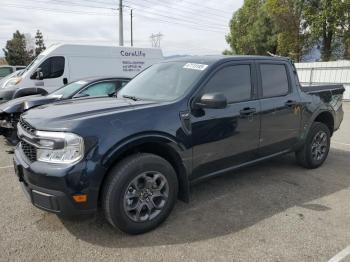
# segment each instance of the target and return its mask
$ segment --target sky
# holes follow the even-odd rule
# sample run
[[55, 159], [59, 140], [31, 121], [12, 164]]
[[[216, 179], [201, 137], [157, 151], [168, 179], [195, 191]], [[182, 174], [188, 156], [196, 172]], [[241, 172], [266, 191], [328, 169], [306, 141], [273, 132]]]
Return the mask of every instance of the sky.
[[[228, 25], [234, 11], [242, 6], [244, 0], [225, 0], [215, 1], [203, 0], [199, 3], [195, 0], [123, 0], [124, 22], [124, 46], [130, 46], [130, 9], [133, 8], [134, 47], [151, 47], [150, 35], [159, 33], [163, 35], [161, 39], [161, 47], [165, 56], [178, 55], [190, 55], [219, 54], [228, 47], [224, 37], [229, 31]], [[0, 9], [0, 57], [3, 56], [2, 48], [6, 46], [6, 40], [11, 39], [14, 32], [18, 29], [21, 33], [30, 34], [33, 38], [37, 29], [43, 33], [46, 46], [56, 43], [69, 43], [107, 45], [118, 45], [118, 0], [1, 0]]]

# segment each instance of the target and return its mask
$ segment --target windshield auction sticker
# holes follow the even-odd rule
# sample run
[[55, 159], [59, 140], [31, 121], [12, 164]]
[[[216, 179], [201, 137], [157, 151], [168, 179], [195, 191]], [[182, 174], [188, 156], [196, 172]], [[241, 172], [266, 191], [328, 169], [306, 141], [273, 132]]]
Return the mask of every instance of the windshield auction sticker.
[[187, 69], [198, 70], [202, 71], [206, 69], [209, 66], [204, 64], [190, 63], [186, 63], [188, 64], [185, 64], [183, 68]]

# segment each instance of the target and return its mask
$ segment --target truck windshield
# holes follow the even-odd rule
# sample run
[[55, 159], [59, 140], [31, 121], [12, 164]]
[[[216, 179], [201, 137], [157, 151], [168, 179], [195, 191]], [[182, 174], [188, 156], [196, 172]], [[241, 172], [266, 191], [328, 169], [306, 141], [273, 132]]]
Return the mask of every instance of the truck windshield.
[[208, 65], [183, 62], [165, 62], [163, 63], [155, 64], [139, 74], [124, 87], [121, 90], [118, 94], [118, 97], [124, 97], [131, 98], [135, 100], [168, 101], [172, 101], [177, 99], [184, 95], [186, 92], [193, 84], [207, 69]]
[[74, 82], [67, 85], [57, 90], [50, 94], [49, 93], [49, 97], [58, 97], [64, 99], [66, 99], [73, 95], [85, 85], [87, 84], [87, 82], [82, 80], [80, 81]]

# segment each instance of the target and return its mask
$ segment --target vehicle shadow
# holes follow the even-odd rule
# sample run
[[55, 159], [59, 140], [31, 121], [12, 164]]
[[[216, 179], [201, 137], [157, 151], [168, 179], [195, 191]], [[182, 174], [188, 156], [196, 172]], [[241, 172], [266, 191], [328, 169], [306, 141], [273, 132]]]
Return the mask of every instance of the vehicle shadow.
[[[313, 170], [307, 170], [297, 166], [293, 155], [285, 156], [223, 176], [206, 181], [193, 187], [190, 204], [186, 204], [179, 201], [174, 210], [166, 222], [155, 230], [146, 234], [135, 236], [129, 236], [111, 227], [100, 215], [84, 221], [76, 221], [62, 220], [63, 224], [68, 231], [77, 238], [93, 244], [111, 248], [153, 246], [162, 245], [181, 244], [219, 237], [239, 231], [294, 206], [299, 206], [319, 212], [328, 211], [329, 207], [313, 204], [309, 202], [349, 187], [350, 183], [350, 166], [348, 162], [350, 158], [350, 152], [332, 149], [326, 163], [321, 168]], [[304, 214], [297, 214], [294, 219], [302, 219]]]

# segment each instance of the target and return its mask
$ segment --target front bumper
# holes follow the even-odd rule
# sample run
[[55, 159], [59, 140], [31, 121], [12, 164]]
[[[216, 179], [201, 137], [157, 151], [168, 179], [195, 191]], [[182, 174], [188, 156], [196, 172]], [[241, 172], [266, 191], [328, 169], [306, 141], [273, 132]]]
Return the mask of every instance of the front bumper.
[[[97, 206], [98, 192], [88, 187], [83, 188], [81, 185], [81, 181], [77, 181], [84, 170], [77, 171], [77, 167], [65, 168], [61, 168], [57, 166], [50, 166], [44, 163], [38, 162], [29, 163], [21, 151], [19, 144], [15, 150], [14, 163], [15, 172], [17, 176], [25, 194], [32, 204], [38, 208], [50, 212], [64, 216], [73, 216], [91, 214], [97, 211]], [[88, 194], [88, 201], [85, 203], [78, 203], [74, 202], [72, 196], [75, 194]]]

